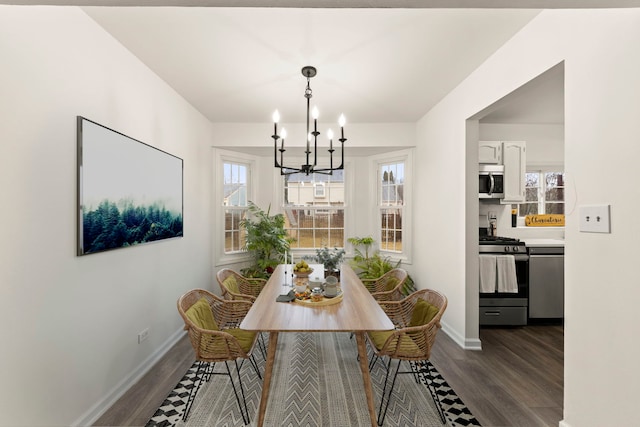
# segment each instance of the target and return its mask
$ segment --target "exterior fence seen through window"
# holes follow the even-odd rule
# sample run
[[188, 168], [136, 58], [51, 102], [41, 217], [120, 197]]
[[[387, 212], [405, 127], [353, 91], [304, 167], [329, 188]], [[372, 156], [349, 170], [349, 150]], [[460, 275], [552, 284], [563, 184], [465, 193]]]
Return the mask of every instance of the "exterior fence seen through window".
[[313, 249], [325, 247], [344, 247], [344, 240], [345, 208], [344, 210], [345, 193], [344, 170], [334, 171], [332, 175], [314, 174], [307, 175], [298, 173], [284, 176], [284, 202], [283, 211], [285, 215], [285, 227], [290, 235], [295, 241], [291, 244], [291, 248], [302, 249]]

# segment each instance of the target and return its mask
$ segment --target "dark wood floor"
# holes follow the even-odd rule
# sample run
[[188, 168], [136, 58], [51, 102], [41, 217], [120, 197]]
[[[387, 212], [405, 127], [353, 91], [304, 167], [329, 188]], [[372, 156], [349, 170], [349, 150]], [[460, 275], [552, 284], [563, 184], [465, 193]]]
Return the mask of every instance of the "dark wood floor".
[[[562, 417], [563, 397], [563, 326], [541, 326], [516, 328], [497, 328], [481, 329], [482, 351], [464, 351], [443, 333], [439, 333], [431, 361], [484, 427], [499, 427], [557, 426]], [[160, 360], [157, 365], [134, 386], [96, 422], [94, 426], [144, 426], [193, 362], [193, 352], [185, 336]]]
[[109, 409], [95, 422], [93, 426], [145, 426], [157, 409], [195, 361], [194, 352], [186, 335], [175, 344], [141, 380], [132, 387]]
[[480, 332], [483, 351], [464, 351], [445, 334], [439, 334], [431, 359], [434, 365], [483, 426], [488, 427], [506, 426], [511, 427], [556, 426], [563, 417], [563, 339], [563, 326], [545, 326], [541, 325], [513, 328], [483, 328]]

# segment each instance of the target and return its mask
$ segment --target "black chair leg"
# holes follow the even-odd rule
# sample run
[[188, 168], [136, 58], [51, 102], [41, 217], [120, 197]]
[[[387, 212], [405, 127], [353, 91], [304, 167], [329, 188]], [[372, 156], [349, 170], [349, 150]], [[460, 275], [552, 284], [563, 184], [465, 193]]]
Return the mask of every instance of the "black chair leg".
[[241, 390], [242, 402], [240, 396], [237, 391], [237, 389], [230, 370], [227, 361], [225, 361], [226, 370], [229, 377], [240, 411], [245, 425], [248, 425], [250, 422], [244, 394], [243, 386], [241, 381], [240, 370], [238, 366], [237, 361], [234, 361], [236, 366], [236, 371], [238, 376], [239, 384], [240, 392]]
[[262, 377], [260, 373], [259, 368], [255, 359], [254, 355], [252, 354], [249, 359], [251, 364], [257, 375], [260, 380], [262, 380]]
[[194, 382], [193, 386], [190, 391], [183, 415], [182, 420], [186, 421], [189, 413], [194, 401], [198, 391], [204, 381], [207, 381], [210, 376], [208, 373], [207, 366], [203, 365], [209, 365], [208, 363], [199, 361], [197, 370], [194, 378]]
[[264, 360], [266, 361], [267, 357], [266, 345], [264, 341], [264, 338], [263, 333], [259, 332], [258, 331], [259, 336], [258, 337], [258, 346], [262, 355]]
[[[391, 396], [402, 360], [398, 360], [398, 361], [388, 393], [386, 395], [386, 406], [385, 403], [385, 394], [386, 392], [389, 374], [391, 370], [391, 364], [392, 360], [390, 357], [387, 367], [387, 371], [385, 377], [385, 382], [383, 388], [380, 406], [377, 420], [378, 426], [382, 426], [384, 422], [391, 397]], [[384, 411], [382, 410], [384, 405]]]
[[[203, 371], [203, 378], [205, 382], [209, 382], [211, 380], [214, 370], [215, 366], [215, 362], [210, 362], [212, 363], [206, 363], [205, 369]], [[204, 363], [206, 362], [201, 362]]]
[[412, 374], [413, 373], [414, 379], [416, 383], [417, 384], [421, 383], [420, 382], [420, 379], [419, 379], [417, 362], [416, 362], [410, 361], [412, 362], [409, 362], [411, 369]]
[[426, 366], [427, 376], [427, 386], [433, 399], [442, 422], [444, 425], [446, 422], [446, 420], [442, 405], [438, 396], [436, 382], [435, 384], [434, 378], [431, 372], [431, 364], [429, 361], [425, 361], [424, 364]]
[[374, 354], [370, 359], [369, 362], [369, 372], [372, 372], [373, 368], [374, 367], [376, 362], [378, 358], [378, 356]]

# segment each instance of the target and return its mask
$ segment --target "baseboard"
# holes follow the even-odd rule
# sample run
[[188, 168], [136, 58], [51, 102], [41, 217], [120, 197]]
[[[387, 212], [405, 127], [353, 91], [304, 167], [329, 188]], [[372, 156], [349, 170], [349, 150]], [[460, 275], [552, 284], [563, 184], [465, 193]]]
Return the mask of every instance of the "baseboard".
[[181, 339], [184, 334], [182, 327], [173, 334], [154, 352], [148, 357], [135, 369], [131, 373], [128, 377], [124, 379], [118, 384], [105, 396], [95, 404], [79, 418], [71, 424], [71, 427], [80, 427], [93, 425], [97, 420], [103, 414], [143, 376]]
[[478, 338], [471, 339], [464, 337], [446, 323], [441, 321], [442, 331], [445, 333], [464, 350], [473, 350], [478, 351], [482, 350], [481, 342]]

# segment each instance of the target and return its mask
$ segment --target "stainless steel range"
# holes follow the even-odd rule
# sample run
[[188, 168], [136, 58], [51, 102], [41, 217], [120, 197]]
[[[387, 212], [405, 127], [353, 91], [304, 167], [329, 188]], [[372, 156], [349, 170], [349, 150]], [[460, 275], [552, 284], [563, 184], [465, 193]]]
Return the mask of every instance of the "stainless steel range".
[[[481, 268], [481, 275], [488, 270], [494, 258], [498, 262], [495, 291], [491, 285], [487, 286], [486, 277], [480, 278], [486, 281], [481, 283], [479, 325], [519, 326], [527, 324], [528, 314], [528, 281], [529, 257], [525, 243], [513, 238], [494, 236], [480, 235], [479, 244], [479, 249]], [[501, 265], [511, 266], [515, 266], [515, 285], [513, 282], [506, 293], [500, 285]]]

